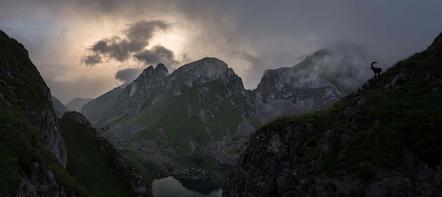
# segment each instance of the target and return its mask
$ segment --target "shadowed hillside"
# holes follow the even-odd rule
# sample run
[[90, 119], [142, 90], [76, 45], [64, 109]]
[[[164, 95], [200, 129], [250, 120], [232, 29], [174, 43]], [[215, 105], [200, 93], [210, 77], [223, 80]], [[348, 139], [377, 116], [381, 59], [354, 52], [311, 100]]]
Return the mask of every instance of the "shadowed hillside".
[[327, 110], [295, 117], [281, 118], [262, 127], [251, 136], [247, 149], [241, 156], [237, 168], [225, 183], [223, 196], [232, 196], [442, 196], [442, 130], [442, 33], [428, 49], [396, 64], [379, 77], [370, 80], [361, 88]]

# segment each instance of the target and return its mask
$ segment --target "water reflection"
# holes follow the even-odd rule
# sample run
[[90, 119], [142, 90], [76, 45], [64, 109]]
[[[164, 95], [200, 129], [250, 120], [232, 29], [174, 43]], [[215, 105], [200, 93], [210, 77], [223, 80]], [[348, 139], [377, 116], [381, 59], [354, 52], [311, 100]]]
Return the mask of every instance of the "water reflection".
[[222, 195], [222, 190], [220, 189], [210, 192], [203, 192], [207, 194], [205, 194], [199, 193], [195, 191], [190, 190], [183, 186], [179, 181], [172, 177], [165, 177], [167, 178], [158, 179], [153, 181], [152, 185], [152, 189], [154, 196], [155, 197], [221, 197]]

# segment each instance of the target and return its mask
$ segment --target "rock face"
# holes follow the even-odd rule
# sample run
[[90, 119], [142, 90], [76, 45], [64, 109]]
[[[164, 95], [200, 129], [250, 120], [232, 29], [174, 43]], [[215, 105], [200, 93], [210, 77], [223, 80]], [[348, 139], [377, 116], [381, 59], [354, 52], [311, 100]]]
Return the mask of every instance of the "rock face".
[[241, 155], [236, 168], [225, 182], [222, 195], [228, 197], [251, 196], [376, 196], [442, 196], [440, 176], [441, 167], [442, 115], [442, 95], [440, 91], [442, 87], [442, 33], [428, 49], [396, 64], [379, 77], [369, 80], [362, 88], [343, 99], [327, 111], [321, 111], [313, 114], [276, 120], [266, 125], [251, 135], [246, 149]]
[[[182, 66], [169, 75], [165, 66], [161, 64], [156, 67], [147, 67], [139, 77], [130, 84], [116, 88], [86, 104], [83, 108], [83, 113], [91, 120], [93, 125], [102, 128], [102, 134], [112, 141], [134, 152], [145, 160], [152, 162], [168, 174], [184, 174], [194, 172], [198, 174], [207, 174], [205, 165], [195, 161], [202, 160], [206, 163], [215, 163], [231, 165], [235, 163], [242, 148], [250, 133], [262, 124], [278, 116], [283, 115], [321, 109], [329, 105], [348, 93], [351, 88], [346, 82], [355, 78], [354, 74], [347, 69], [348, 65], [355, 62], [345, 62], [335, 57], [336, 55], [326, 50], [320, 50], [307, 58], [299, 64], [293, 67], [266, 71], [264, 76], [257, 89], [252, 91], [245, 89], [241, 80], [227, 64], [217, 58], [205, 58]], [[331, 72], [330, 68], [342, 67], [344, 71]], [[330, 72], [315, 74], [318, 70], [330, 70]], [[333, 81], [344, 79], [340, 82]]]
[[48, 171], [46, 172], [43, 170], [38, 162], [32, 163], [29, 175], [25, 176], [19, 186], [16, 197], [20, 197], [39, 196], [43, 194], [50, 196], [61, 196], [59, 197], [67, 196], [64, 187], [58, 185], [55, 179], [54, 175], [52, 171]]
[[[1, 119], [1, 144], [10, 144], [2, 150], [3, 162], [8, 162], [12, 158], [16, 158], [20, 164], [13, 163], [8, 166], [1, 165], [5, 174], [12, 173], [7, 177], [1, 177], [11, 179], [22, 176], [21, 185], [17, 194], [22, 195], [28, 194], [23, 189], [28, 188], [32, 194], [44, 195], [47, 194], [63, 193], [61, 187], [57, 185], [50, 169], [40, 167], [45, 159], [37, 157], [46, 154], [46, 148], [62, 166], [66, 166], [66, 150], [65, 143], [61, 135], [55, 114], [52, 108], [51, 93], [36, 68], [28, 57], [28, 53], [24, 47], [14, 39], [10, 38], [0, 30], [0, 107], [2, 116]], [[7, 186], [2, 185], [3, 191], [8, 191]], [[31, 153], [31, 158], [22, 158]], [[26, 168], [29, 170], [17, 169], [14, 171], [15, 167], [20, 168]], [[42, 141], [45, 148], [40, 146], [40, 140]], [[19, 175], [13, 172], [25, 172]], [[16, 179], [7, 184], [14, 184]]]

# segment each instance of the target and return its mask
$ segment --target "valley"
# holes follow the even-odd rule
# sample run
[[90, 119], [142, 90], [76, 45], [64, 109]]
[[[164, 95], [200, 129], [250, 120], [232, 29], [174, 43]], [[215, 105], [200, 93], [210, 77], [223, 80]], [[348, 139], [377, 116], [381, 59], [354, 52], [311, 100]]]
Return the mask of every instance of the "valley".
[[393, 1], [389, 2], [291, 1], [272, 2], [144, 0], [112, 1], [81, 0], [69, 1], [0, 1], [0, 197], [14, 197], [286, 197], [442, 197], [442, 33], [436, 19], [441, 17], [442, 2]]

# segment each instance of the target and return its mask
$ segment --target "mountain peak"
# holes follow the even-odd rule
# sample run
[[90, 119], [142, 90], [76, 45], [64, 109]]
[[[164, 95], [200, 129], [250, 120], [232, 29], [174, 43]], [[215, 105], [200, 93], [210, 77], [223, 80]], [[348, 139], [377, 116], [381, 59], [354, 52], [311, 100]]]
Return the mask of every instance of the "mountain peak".
[[321, 48], [323, 49], [320, 49], [314, 52], [309, 56], [307, 57], [314, 57], [318, 58], [323, 57], [329, 55], [333, 54], [332, 53], [329, 49]]
[[135, 81], [139, 81], [141, 79], [151, 78], [153, 76], [158, 76], [154, 78], [160, 78], [162, 79], [169, 75], [168, 70], [164, 64], [160, 63], [154, 68], [153, 66], [150, 66], [144, 69], [140, 75], [139, 75]]
[[168, 70], [167, 68], [164, 64], [160, 63], [155, 67], [154, 71], [157, 73], [162, 73], [168, 75]]
[[219, 70], [228, 69], [228, 65], [223, 61], [217, 58], [211, 57], [206, 57], [199, 60], [186, 64], [179, 68], [186, 69], [190, 68], [197, 69], [207, 69], [205, 70], [214, 69]]
[[185, 84], [190, 87], [193, 86], [194, 82], [203, 83], [216, 80], [221, 80], [225, 82], [233, 79], [238, 80], [236, 79], [242, 80], [234, 73], [233, 69], [229, 68], [227, 64], [221, 60], [216, 58], [210, 57], [206, 57], [201, 59], [194, 62], [189, 63], [182, 66], [173, 72], [171, 76], [171, 80], [177, 80], [184, 81], [184, 85]]
[[64, 120], [68, 119], [78, 124], [85, 126], [91, 126], [91, 124], [87, 118], [82, 114], [78, 112], [75, 111], [65, 112], [62, 118]]
[[442, 33], [440, 33], [434, 40], [433, 42], [428, 49], [431, 51], [434, 51], [436, 53], [441, 54], [442, 48]]

